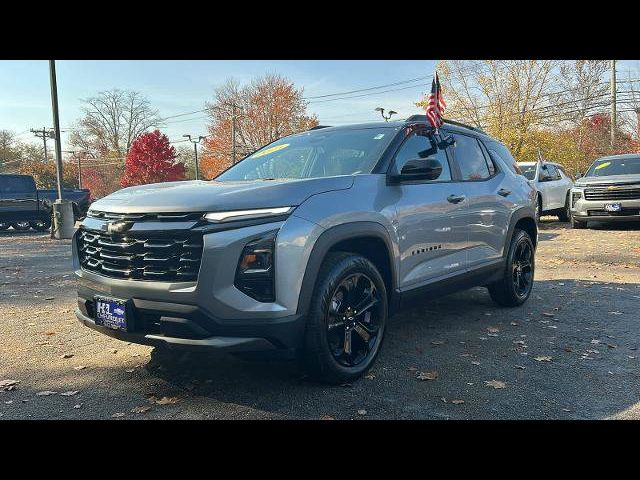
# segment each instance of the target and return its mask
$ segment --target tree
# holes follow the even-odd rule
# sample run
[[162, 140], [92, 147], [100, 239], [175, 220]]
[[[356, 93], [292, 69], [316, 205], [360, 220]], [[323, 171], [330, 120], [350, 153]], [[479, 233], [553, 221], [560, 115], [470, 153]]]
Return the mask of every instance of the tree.
[[151, 127], [159, 124], [160, 120], [157, 110], [152, 108], [149, 101], [139, 92], [128, 90], [112, 89], [114, 90], [100, 92], [97, 96], [83, 99], [84, 104], [82, 108], [83, 116], [72, 130], [69, 141], [71, 145], [91, 152], [97, 155], [104, 155], [108, 152], [116, 152], [118, 156], [124, 156], [129, 150], [134, 139]]
[[213, 102], [206, 105], [210, 121], [208, 129], [210, 135], [205, 139], [201, 165], [203, 175], [208, 178], [213, 178], [232, 163], [232, 144], [231, 135], [233, 114], [236, 113], [236, 136], [235, 140], [237, 160], [265, 145], [287, 135], [306, 130], [318, 125], [317, 116], [307, 114], [307, 103], [303, 98], [303, 90], [296, 88], [293, 82], [282, 76], [273, 73], [253, 80], [250, 84], [243, 86], [233, 80], [229, 80], [215, 91], [215, 98]]
[[195, 179], [195, 164], [194, 151], [192, 146], [181, 145], [176, 148], [176, 159], [185, 165], [185, 177], [188, 179]]
[[[524, 147], [531, 139], [532, 132], [546, 115], [548, 103], [547, 95], [552, 89], [554, 78], [553, 73], [559, 63], [555, 61], [539, 60], [496, 60], [474, 61], [453, 60], [440, 62], [438, 70], [442, 77], [443, 90], [447, 103], [447, 117], [463, 121], [484, 129], [507, 145], [518, 160]], [[427, 106], [424, 99], [418, 106]]]
[[185, 164], [176, 161], [176, 152], [174, 147], [170, 145], [169, 139], [157, 129], [152, 132], [144, 133], [134, 140], [126, 157], [125, 170], [120, 182], [123, 187], [146, 184], [181, 180], [185, 179]]
[[15, 136], [14, 132], [7, 130], [0, 130], [0, 169], [9, 164], [8, 162], [14, 162], [19, 159], [19, 151], [16, 147], [16, 143]]
[[[37, 187], [41, 189], [57, 189], [57, 173], [55, 160], [51, 159], [47, 162], [40, 160], [25, 159], [21, 162], [19, 170], [20, 174], [33, 176]], [[76, 163], [71, 161], [63, 161], [63, 175], [62, 188], [77, 188], [78, 171]]]

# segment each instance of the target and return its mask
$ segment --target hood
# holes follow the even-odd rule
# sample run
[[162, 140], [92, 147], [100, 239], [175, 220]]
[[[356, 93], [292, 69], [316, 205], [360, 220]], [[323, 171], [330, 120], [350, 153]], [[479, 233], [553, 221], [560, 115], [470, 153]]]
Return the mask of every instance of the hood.
[[278, 180], [225, 182], [209, 181], [185, 181], [150, 184], [122, 189], [93, 203], [90, 209], [118, 213], [161, 213], [184, 212], [208, 212], [291, 206], [299, 205], [312, 195], [330, 191], [348, 189], [353, 185], [354, 180], [353, 176], [339, 176], [322, 178]]
[[588, 186], [592, 186], [614, 184], [618, 185], [629, 184], [640, 184], [640, 174], [631, 174], [627, 175], [614, 175], [594, 177], [583, 177], [575, 181], [575, 186], [579, 187]]

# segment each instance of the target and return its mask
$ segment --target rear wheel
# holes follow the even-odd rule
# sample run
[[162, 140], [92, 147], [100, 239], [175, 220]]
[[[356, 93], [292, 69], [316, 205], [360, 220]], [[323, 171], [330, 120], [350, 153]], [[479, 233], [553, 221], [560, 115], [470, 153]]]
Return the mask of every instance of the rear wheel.
[[34, 221], [30, 222], [30, 226], [35, 230], [41, 232], [47, 231], [51, 226], [51, 222], [50, 219], [41, 219]]
[[564, 208], [558, 212], [558, 217], [561, 222], [569, 222], [571, 218], [570, 205], [570, 196], [568, 192], [567, 194]]
[[360, 255], [339, 252], [329, 254], [320, 269], [307, 322], [303, 359], [308, 372], [317, 379], [330, 383], [342, 383], [356, 379], [369, 369], [374, 362], [383, 340], [388, 312], [386, 287], [380, 273], [370, 261]]
[[521, 305], [527, 300], [531, 292], [533, 285], [535, 266], [534, 258], [535, 250], [531, 239], [528, 233], [522, 230], [515, 230], [510, 245], [503, 277], [501, 280], [493, 284], [488, 287], [489, 293], [492, 299], [499, 305], [513, 307]]
[[17, 222], [12, 222], [11, 225], [16, 231], [26, 231], [30, 229], [31, 227], [30, 222], [26, 221], [19, 221]]

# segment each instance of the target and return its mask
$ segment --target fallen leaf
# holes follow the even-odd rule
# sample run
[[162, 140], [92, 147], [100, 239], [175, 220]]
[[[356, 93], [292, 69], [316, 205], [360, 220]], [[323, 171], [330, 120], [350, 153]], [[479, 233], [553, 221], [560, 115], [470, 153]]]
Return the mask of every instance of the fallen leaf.
[[119, 351], [116, 349], [111, 349], [110, 352], [114, 354], [115, 354]]
[[75, 355], [74, 354], [66, 353], [60, 356], [61, 359], [66, 359], [71, 358]]
[[357, 414], [363, 416], [367, 414], [367, 410], [363, 409], [359, 409], [357, 412]]
[[425, 372], [419, 372], [419, 373], [416, 378], [419, 380], [423, 381], [428, 380], [434, 380], [438, 378], [438, 372], [434, 370], [435, 371]]
[[134, 413], [140, 414], [141, 413], [145, 413], [150, 410], [151, 410], [152, 407], [150, 406], [137, 406], [132, 409], [131, 412]]
[[623, 315], [623, 312], [615, 311], [611, 311], [613, 312], [608, 312], [609, 314], [616, 315]]
[[550, 362], [552, 361], [552, 357], [548, 356], [537, 356], [539, 357], [534, 357], [534, 360], [541, 362]]
[[589, 343], [594, 344], [599, 344], [601, 343], [600, 340], [594, 339]]
[[65, 396], [71, 396], [75, 395], [80, 392], [78, 391], [69, 391], [61, 393], [60, 394], [60, 395]]
[[555, 317], [555, 314], [551, 313], [543, 312], [542, 315], [546, 317], [552, 318]]
[[335, 420], [335, 418], [331, 416], [327, 415], [324, 415], [319, 419], [324, 420]]
[[15, 390], [16, 386], [16, 385], [21, 382], [17, 380], [6, 379], [4, 380], [0, 380], [0, 391], [10, 391]]
[[52, 331], [49, 331], [44, 334], [48, 336], [56, 335], [56, 332]]
[[130, 373], [132, 373], [136, 370], [134, 369], [126, 369], [125, 372]]
[[79, 366], [72, 367], [75, 369], [73, 370], [79, 370], [77, 371], [82, 370], [87, 368], [87, 367], [83, 365], [79, 365]]
[[54, 391], [50, 391], [46, 390], [47, 391], [43, 391], [36, 393], [36, 396], [48, 396], [53, 395], [58, 393]]
[[406, 369], [410, 372], [414, 372], [418, 370], [416, 367], [409, 367]]
[[519, 365], [515, 365], [515, 368], [518, 369], [523, 370], [527, 368], [524, 366]]
[[612, 344], [607, 344], [607, 347], [611, 349], [613, 349], [617, 348], [617, 346]]
[[472, 361], [471, 364], [474, 365], [480, 365], [480, 362], [476, 361]]
[[573, 352], [573, 348], [569, 346], [565, 346], [567, 347], [564, 347], [564, 351], [567, 352]]
[[500, 330], [496, 327], [490, 326], [485, 329], [490, 333], [498, 333], [499, 331]]
[[369, 373], [363, 377], [366, 379], [371, 380], [375, 379], [375, 375], [373, 373]]
[[492, 387], [495, 389], [502, 389], [506, 388], [507, 384], [504, 382], [496, 380], [491, 380], [489, 381], [484, 381], [487, 387], [488, 386]]
[[154, 403], [158, 404], [159, 405], [163, 405], [174, 404], [178, 402], [178, 398], [176, 397], [167, 397], [165, 396], [161, 398], [154, 401]]
[[443, 345], [446, 342], [443, 340], [435, 340], [430, 342], [432, 343], [431, 344], [435, 346]]
[[511, 322], [510, 325], [513, 326], [517, 326], [520, 325], [516, 322]]
[[459, 399], [455, 399], [451, 401], [451, 403], [456, 405], [465, 403], [464, 400]]
[[82, 406], [82, 404], [77, 404], [72, 408], [76, 409], [80, 409]]
[[125, 415], [125, 413], [121, 412], [117, 412], [111, 415], [112, 418], [117, 418], [124, 417]]

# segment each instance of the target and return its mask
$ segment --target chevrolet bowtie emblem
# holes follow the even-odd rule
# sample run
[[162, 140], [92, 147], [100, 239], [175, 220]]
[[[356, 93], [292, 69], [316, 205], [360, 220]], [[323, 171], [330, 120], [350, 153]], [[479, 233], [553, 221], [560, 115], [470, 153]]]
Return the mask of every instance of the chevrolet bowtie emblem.
[[133, 226], [133, 222], [125, 221], [117, 221], [103, 224], [102, 229], [107, 231], [107, 233], [112, 234], [119, 233], [123, 233], [129, 230]]

